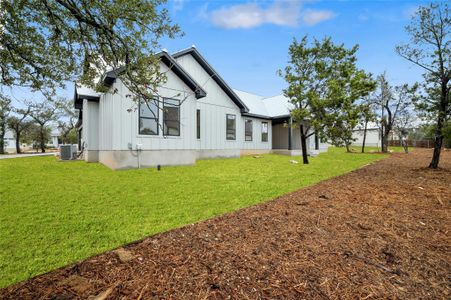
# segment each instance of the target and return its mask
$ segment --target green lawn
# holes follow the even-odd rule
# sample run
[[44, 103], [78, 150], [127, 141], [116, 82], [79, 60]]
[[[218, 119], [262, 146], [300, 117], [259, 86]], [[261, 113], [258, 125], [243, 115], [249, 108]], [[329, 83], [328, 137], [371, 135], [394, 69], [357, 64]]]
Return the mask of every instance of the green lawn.
[[289, 164], [290, 156], [266, 155], [262, 158], [244, 157], [237, 159], [205, 160], [197, 162], [195, 166], [177, 167], [165, 167], [160, 171], [152, 169], [113, 171], [100, 164], [90, 164], [83, 162], [59, 162], [53, 157], [41, 157], [0, 160], [0, 288], [11, 284], [144, 237], [265, 201], [286, 193], [347, 172], [385, 156], [378, 154], [346, 154], [343, 149], [334, 148], [314, 158], [309, 166]]

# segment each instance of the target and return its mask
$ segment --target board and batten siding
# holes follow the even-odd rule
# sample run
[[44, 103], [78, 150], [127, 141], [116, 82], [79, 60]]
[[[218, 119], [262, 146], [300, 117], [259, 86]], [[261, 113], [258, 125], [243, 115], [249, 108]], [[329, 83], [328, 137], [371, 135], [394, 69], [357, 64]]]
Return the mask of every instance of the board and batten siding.
[[[130, 97], [125, 96], [130, 93], [126, 86], [118, 78], [110, 89], [118, 91], [115, 93], [105, 93], [100, 100], [100, 114], [99, 112], [101, 138], [100, 145], [101, 150], [128, 150], [129, 142], [135, 150], [138, 144], [141, 144], [143, 150], [179, 149], [195, 149], [197, 146], [195, 133], [196, 123], [195, 115], [196, 113], [196, 100], [193, 93], [175, 74], [162, 64], [161, 69], [163, 72], [168, 71], [166, 75], [168, 79], [164, 87], [160, 88], [158, 93], [162, 97], [164, 97], [182, 100], [188, 95], [180, 107], [180, 136], [174, 137], [173, 136], [163, 137], [162, 126], [162, 109], [159, 110], [159, 135], [139, 135], [139, 113], [137, 104], [134, 103]], [[177, 96], [180, 92], [182, 96]]]
[[[122, 151], [127, 150], [130, 142], [134, 150], [140, 143], [143, 150], [226, 150], [255, 149], [270, 150], [272, 137], [271, 127], [271, 121], [242, 116], [240, 110], [236, 105], [219, 86], [189, 54], [180, 58], [179, 62], [204, 89], [207, 93], [206, 97], [197, 100], [193, 93], [178, 76], [168, 69], [166, 65], [161, 64], [161, 70], [167, 72], [167, 82], [159, 90], [160, 96], [182, 100], [189, 95], [180, 107], [180, 136], [163, 136], [162, 127], [163, 123], [162, 110], [159, 110], [159, 119], [160, 127], [158, 136], [144, 135], [139, 135], [139, 114], [137, 105], [127, 96], [129, 92], [126, 86], [118, 79], [111, 88], [115, 93], [110, 92], [102, 95], [98, 104], [98, 151]], [[228, 113], [236, 116], [236, 140], [226, 140], [226, 117]], [[245, 141], [244, 123], [246, 119], [253, 119], [253, 141]], [[268, 122], [268, 142], [261, 142], [261, 122]], [[196, 130], [197, 126], [196, 119], [196, 110], [200, 109], [200, 139], [197, 139]], [[179, 93], [183, 94], [178, 97], [173, 97]], [[84, 134], [91, 131], [88, 127]]]
[[[187, 54], [176, 59], [179, 64], [198, 82], [207, 93], [206, 97], [197, 100], [197, 107], [201, 112], [201, 137], [198, 142], [200, 150], [240, 149], [271, 149], [271, 121], [241, 116], [241, 111], [223, 90], [194, 58], [191, 54]], [[236, 116], [236, 140], [226, 140], [226, 114], [232, 114]], [[253, 142], [245, 142], [244, 125], [245, 119], [253, 119]], [[268, 142], [261, 142], [261, 124], [262, 120], [268, 122]]]

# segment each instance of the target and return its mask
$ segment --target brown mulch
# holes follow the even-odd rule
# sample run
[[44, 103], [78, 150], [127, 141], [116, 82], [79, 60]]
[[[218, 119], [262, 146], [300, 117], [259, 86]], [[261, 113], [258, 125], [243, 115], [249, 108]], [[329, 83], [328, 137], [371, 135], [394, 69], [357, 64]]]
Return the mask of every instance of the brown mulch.
[[0, 290], [0, 299], [242, 299], [370, 299], [381, 298], [404, 299], [450, 299], [451, 282], [451, 242], [449, 232], [451, 228], [450, 210], [451, 204], [451, 151], [444, 151], [441, 160], [442, 169], [433, 171], [426, 168], [432, 151], [419, 149], [410, 154], [393, 154], [388, 158], [350, 173], [286, 195], [267, 203], [244, 209], [203, 222], [150, 237], [120, 249], [102, 254], [84, 261]]

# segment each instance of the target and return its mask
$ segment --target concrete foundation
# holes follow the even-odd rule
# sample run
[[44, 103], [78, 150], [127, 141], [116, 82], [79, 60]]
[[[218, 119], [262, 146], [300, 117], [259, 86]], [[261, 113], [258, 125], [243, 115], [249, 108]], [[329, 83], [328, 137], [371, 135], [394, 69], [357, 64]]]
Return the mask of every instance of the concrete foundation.
[[85, 161], [88, 162], [99, 162], [99, 151], [97, 150], [86, 150], [83, 156]]
[[[302, 150], [272, 149], [245, 149], [241, 150], [233, 149], [223, 149], [221, 150], [143, 150], [139, 151], [137, 150], [91, 151], [93, 150], [86, 151], [84, 157], [86, 162], [99, 162], [114, 170], [140, 168], [145, 168], [160, 166], [193, 165], [199, 159], [230, 158], [239, 157], [245, 155], [254, 155], [271, 153], [275, 154], [293, 156], [302, 156]], [[310, 155], [316, 155], [328, 149], [312, 150]]]
[[123, 151], [100, 151], [99, 161], [103, 164], [114, 170], [121, 169], [144, 168], [155, 167], [159, 165], [164, 166], [187, 165], [191, 165], [195, 163], [197, 156], [197, 151], [193, 150], [144, 150], [140, 151], [134, 150], [125, 150]]

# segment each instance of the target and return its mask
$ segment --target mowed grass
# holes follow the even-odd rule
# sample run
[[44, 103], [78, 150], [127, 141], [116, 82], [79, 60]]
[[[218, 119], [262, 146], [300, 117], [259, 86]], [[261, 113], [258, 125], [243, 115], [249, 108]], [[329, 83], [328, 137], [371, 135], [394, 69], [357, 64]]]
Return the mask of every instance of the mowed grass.
[[163, 167], [161, 171], [149, 169], [113, 171], [98, 163], [72, 162], [59, 162], [53, 157], [40, 157], [0, 160], [0, 288], [153, 234], [175, 228], [268, 200], [289, 192], [347, 172], [384, 157], [379, 154], [346, 154], [344, 149], [332, 148], [328, 152], [312, 158], [310, 165], [290, 164], [288, 160], [301, 158], [275, 155], [266, 155], [262, 158], [245, 157], [234, 159], [202, 160], [193, 166], [177, 167]]

